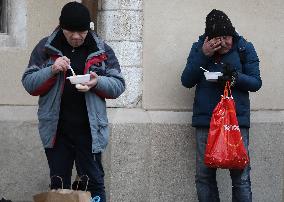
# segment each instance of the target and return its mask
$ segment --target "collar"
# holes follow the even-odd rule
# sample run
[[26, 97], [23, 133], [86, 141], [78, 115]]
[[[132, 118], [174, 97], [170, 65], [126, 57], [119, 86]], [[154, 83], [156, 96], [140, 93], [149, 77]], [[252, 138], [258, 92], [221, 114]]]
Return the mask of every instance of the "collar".
[[[63, 47], [64, 43], [68, 43], [65, 37], [61, 28], [57, 27], [53, 33], [49, 36], [47, 41], [45, 45], [46, 52], [51, 55], [62, 55], [62, 45]], [[87, 47], [88, 52], [88, 56], [89, 55], [95, 52], [98, 52], [99, 50], [96, 40], [95, 41], [94, 37], [90, 31], [89, 31], [84, 41], [84, 43], [80, 46], [84, 46]]]

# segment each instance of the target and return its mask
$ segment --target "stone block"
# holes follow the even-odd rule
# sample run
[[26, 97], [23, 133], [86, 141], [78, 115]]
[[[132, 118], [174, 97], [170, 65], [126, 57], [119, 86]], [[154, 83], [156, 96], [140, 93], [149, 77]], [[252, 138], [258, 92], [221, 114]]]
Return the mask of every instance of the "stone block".
[[139, 68], [123, 68], [122, 66], [122, 73], [125, 79], [126, 83], [126, 91], [118, 98], [113, 100], [108, 98], [107, 102], [107, 106], [110, 107], [123, 107], [130, 108], [139, 106], [141, 104], [140, 102], [142, 98], [142, 85], [143, 69]]
[[37, 130], [37, 123], [35, 122], [7, 121], [9, 122], [1, 121], [0, 124], [0, 154], [0, 163], [1, 167], [0, 174], [1, 178], [0, 183], [0, 198], [2, 196], [13, 201], [32, 201], [32, 196], [37, 193], [48, 190], [49, 180], [49, 172], [47, 163]]
[[99, 12], [98, 17], [98, 34], [108, 41], [119, 41], [123, 40], [136, 41], [142, 41], [142, 26], [143, 13], [139, 11], [123, 10], [120, 10], [116, 11], [107, 11]]
[[195, 177], [195, 139], [193, 135], [193, 129], [187, 124], [182, 125], [178, 124], [156, 124], [152, 123], [150, 132], [151, 150], [151, 160], [149, 164], [151, 169], [149, 175], [150, 182], [149, 186], [150, 192], [150, 196], [149, 201], [153, 202], [176, 201], [184, 201], [182, 202], [196, 201], [195, 186], [194, 175]]
[[109, 0], [101, 0], [101, 9], [104, 10], [119, 10], [123, 9], [134, 10], [142, 10], [143, 2], [143, 0]]
[[112, 124], [111, 145], [110, 144], [111, 156], [111, 165], [110, 188], [110, 201], [116, 202], [125, 201], [148, 201], [149, 197], [149, 179], [148, 175], [149, 169], [149, 165], [148, 160], [150, 156], [149, 131], [150, 127], [146, 124], [125, 123], [123, 124]]
[[113, 49], [118, 59], [121, 66], [126, 67], [141, 67], [142, 65], [142, 44], [141, 42], [125, 41], [111, 41], [106, 43], [111, 46]]
[[263, 202], [272, 201], [274, 202], [281, 201], [282, 195], [282, 191], [284, 187], [283, 182], [283, 176], [282, 174], [284, 166], [284, 130], [283, 119], [282, 122], [267, 123], [253, 123], [250, 132], [250, 154], [252, 169], [251, 173], [252, 183], [253, 201]]

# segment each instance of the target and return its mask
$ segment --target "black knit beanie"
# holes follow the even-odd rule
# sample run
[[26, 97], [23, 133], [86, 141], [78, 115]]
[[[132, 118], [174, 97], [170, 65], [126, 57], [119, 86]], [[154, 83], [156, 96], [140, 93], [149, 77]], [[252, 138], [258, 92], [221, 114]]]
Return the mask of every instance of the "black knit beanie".
[[233, 27], [231, 22], [227, 15], [223, 12], [219, 10], [214, 9], [207, 15], [206, 19], [206, 23], [205, 34], [210, 39], [220, 36], [235, 36], [235, 28]]
[[61, 28], [64, 29], [71, 31], [82, 31], [89, 30], [90, 28], [90, 23], [91, 21], [90, 14], [87, 8], [82, 4], [75, 1], [74, 2], [70, 2], [65, 5], [62, 9], [61, 11], [61, 15], [59, 19], [59, 23]]

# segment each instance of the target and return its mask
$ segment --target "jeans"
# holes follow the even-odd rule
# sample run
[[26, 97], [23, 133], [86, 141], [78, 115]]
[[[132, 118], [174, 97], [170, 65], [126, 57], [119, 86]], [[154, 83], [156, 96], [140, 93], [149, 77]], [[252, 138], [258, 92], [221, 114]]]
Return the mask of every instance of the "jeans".
[[62, 187], [61, 179], [53, 176], [58, 176], [62, 178], [63, 182], [63, 188], [71, 189], [71, 180], [73, 164], [75, 163], [76, 168], [78, 176], [84, 176], [88, 176], [89, 179], [87, 188], [87, 177], [82, 177], [82, 185], [78, 187], [82, 187], [85, 191], [85, 187], [86, 189], [91, 192], [92, 197], [98, 196], [101, 198], [100, 202], [105, 202], [104, 172], [103, 167], [101, 161], [101, 153], [93, 154], [91, 146], [92, 141], [91, 134], [89, 129], [84, 128], [80, 130], [77, 129], [73, 130], [66, 130], [60, 129], [57, 135], [55, 144], [53, 148], [49, 148], [45, 149], [47, 159], [50, 170], [51, 184], [51, 189], [57, 189]]
[[[216, 178], [216, 168], [211, 168], [207, 167], [204, 163], [204, 156], [209, 128], [205, 127], [203, 128], [196, 128], [196, 145], [197, 149], [196, 154], [196, 177], [195, 179], [198, 198], [200, 202], [220, 202]], [[252, 200], [251, 184], [250, 177], [250, 164], [245, 169], [241, 170], [233, 169], [229, 169], [232, 182], [232, 202], [251, 202]], [[249, 137], [249, 128], [240, 128], [245, 147], [248, 153]]]

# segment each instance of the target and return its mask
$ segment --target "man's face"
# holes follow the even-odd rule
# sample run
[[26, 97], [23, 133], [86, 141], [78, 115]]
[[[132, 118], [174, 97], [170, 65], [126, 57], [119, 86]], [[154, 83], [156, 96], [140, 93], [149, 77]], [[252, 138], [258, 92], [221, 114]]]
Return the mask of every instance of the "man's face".
[[220, 54], [224, 54], [228, 52], [232, 47], [233, 43], [233, 37], [231, 36], [219, 36], [221, 37], [216, 37], [217, 41], [218, 39], [221, 40], [221, 47], [217, 52]]
[[73, 47], [78, 47], [82, 45], [83, 44], [88, 32], [88, 30], [84, 31], [70, 31], [63, 29], [63, 33], [68, 43]]

